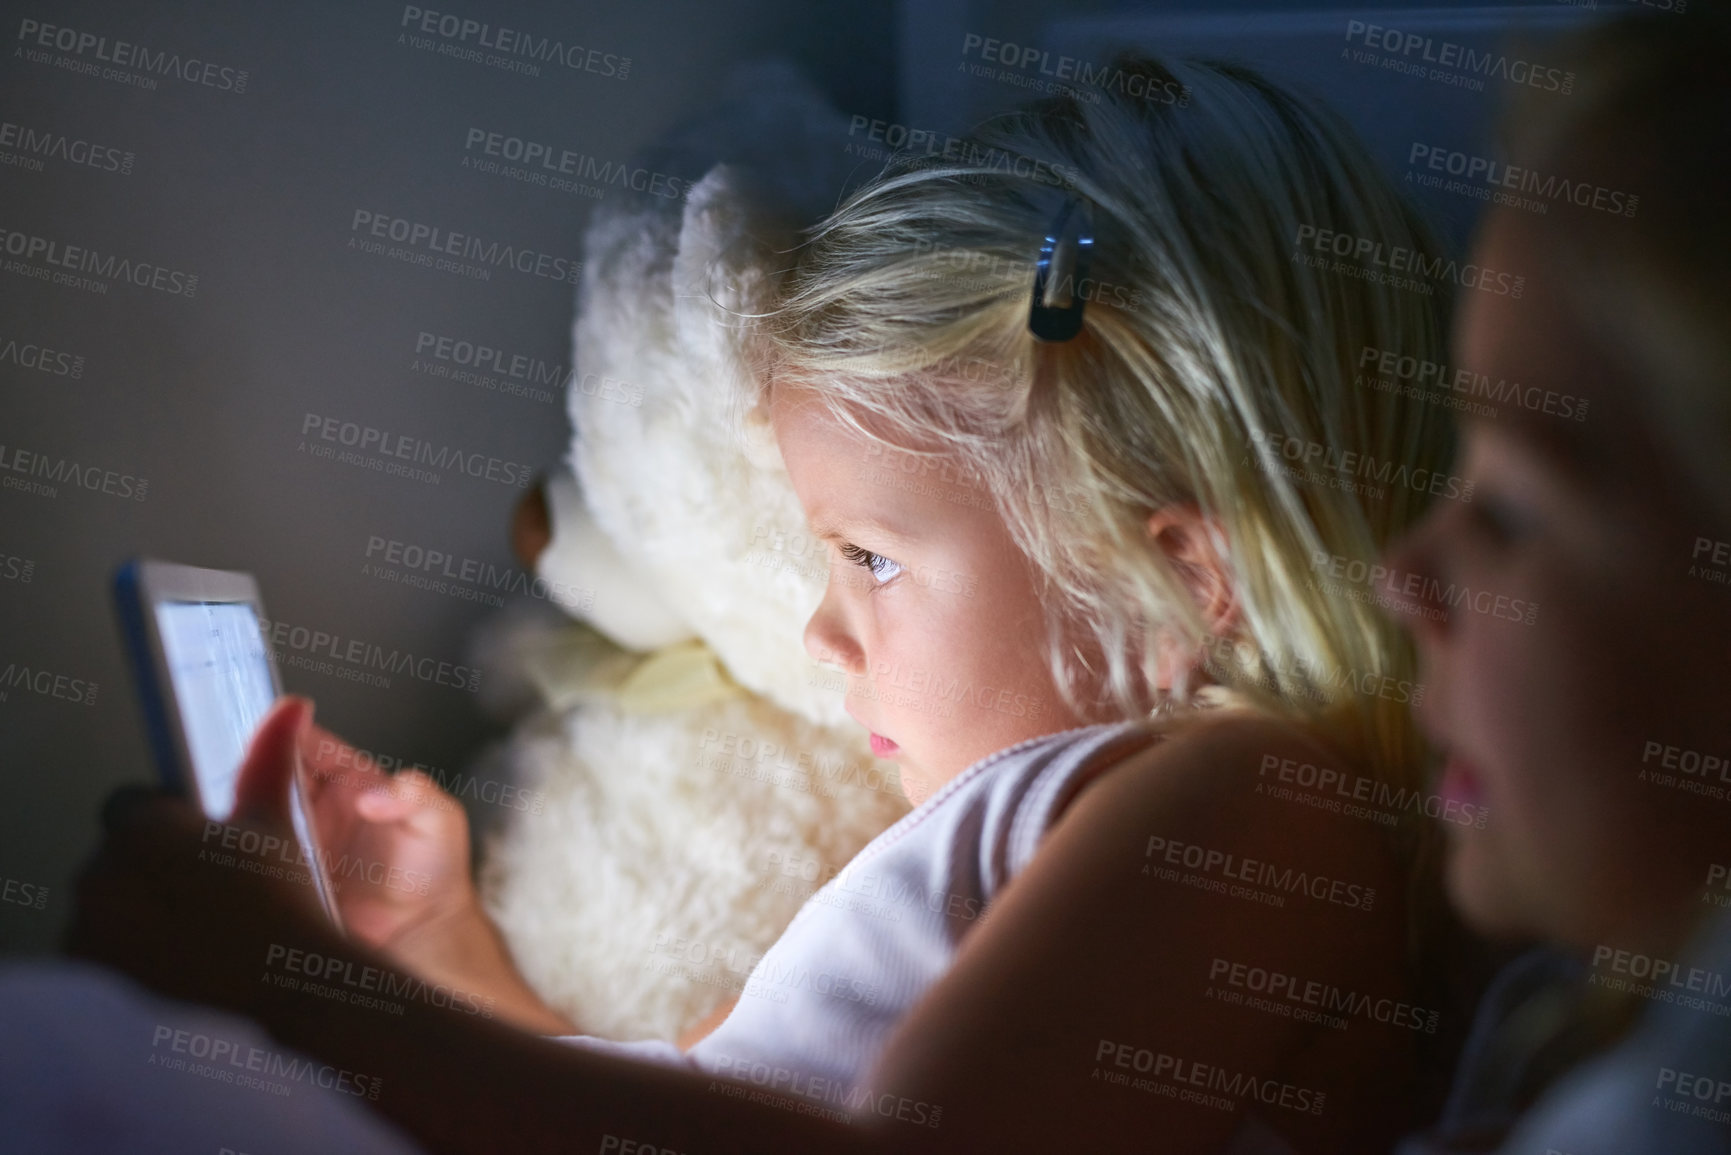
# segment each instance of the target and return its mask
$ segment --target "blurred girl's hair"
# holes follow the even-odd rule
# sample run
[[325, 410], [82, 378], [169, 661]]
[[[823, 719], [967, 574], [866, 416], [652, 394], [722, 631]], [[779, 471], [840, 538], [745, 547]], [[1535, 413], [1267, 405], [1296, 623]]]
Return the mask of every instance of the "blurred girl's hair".
[[[1547, 260], [1556, 262], [1568, 305], [1595, 337], [1622, 359], [1622, 369], [1641, 386], [1640, 410], [1687, 471], [1698, 495], [1718, 518], [1731, 520], [1731, 246], [1731, 23], [1716, 5], [1696, 5], [1691, 12], [1657, 10], [1606, 23], [1578, 36], [1568, 47], [1568, 65], [1579, 77], [1568, 99], [1525, 99], [1512, 110], [1503, 133], [1511, 162], [1581, 187], [1622, 194], [1621, 214], [1567, 206], [1530, 222], [1542, 235]], [[1605, 427], [1599, 440], [1613, 453], [1620, 431]]]

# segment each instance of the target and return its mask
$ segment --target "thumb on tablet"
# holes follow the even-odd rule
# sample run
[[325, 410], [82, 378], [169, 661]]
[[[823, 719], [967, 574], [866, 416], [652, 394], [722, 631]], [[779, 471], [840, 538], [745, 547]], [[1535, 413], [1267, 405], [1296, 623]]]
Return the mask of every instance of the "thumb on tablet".
[[290, 825], [289, 792], [300, 761], [299, 747], [306, 727], [311, 724], [314, 708], [312, 701], [304, 697], [285, 695], [276, 702], [260, 723], [252, 738], [236, 782], [236, 801], [230, 821], [286, 827]]

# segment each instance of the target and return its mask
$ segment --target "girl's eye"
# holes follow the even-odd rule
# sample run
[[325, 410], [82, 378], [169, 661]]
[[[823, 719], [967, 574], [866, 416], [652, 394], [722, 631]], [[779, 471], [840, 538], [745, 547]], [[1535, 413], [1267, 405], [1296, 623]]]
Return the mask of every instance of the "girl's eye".
[[1529, 514], [1511, 503], [1498, 494], [1481, 489], [1473, 495], [1471, 505], [1473, 520], [1495, 540], [1502, 544], [1511, 544], [1526, 536], [1533, 529], [1533, 519]]
[[879, 584], [885, 583], [901, 572], [903, 568], [901, 564], [887, 557], [861, 548], [851, 544], [843, 543], [838, 550], [847, 561], [868, 570]]

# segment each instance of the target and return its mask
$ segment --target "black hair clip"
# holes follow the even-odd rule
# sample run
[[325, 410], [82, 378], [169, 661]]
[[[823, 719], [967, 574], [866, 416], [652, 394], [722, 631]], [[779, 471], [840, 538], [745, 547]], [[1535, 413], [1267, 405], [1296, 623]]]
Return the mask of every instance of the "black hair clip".
[[1094, 237], [1091, 216], [1086, 203], [1075, 195], [1066, 199], [1045, 236], [1036, 268], [1028, 323], [1029, 331], [1038, 339], [1050, 342], [1069, 341], [1081, 331], [1085, 301], [1078, 288], [1087, 276]]

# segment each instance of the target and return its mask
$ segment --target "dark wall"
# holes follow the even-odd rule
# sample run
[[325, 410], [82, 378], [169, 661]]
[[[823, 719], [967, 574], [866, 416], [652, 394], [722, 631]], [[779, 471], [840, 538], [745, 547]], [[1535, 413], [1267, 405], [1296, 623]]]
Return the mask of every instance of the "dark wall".
[[[0, 72], [1, 169], [0, 426], [0, 670], [28, 668], [47, 692], [0, 687], [0, 876], [49, 889], [43, 912], [0, 903], [0, 942], [13, 949], [47, 948], [68, 911], [68, 881], [91, 842], [99, 800], [120, 781], [149, 777], [140, 719], [116, 634], [108, 582], [118, 561], [139, 554], [257, 574], [272, 618], [307, 631], [305, 648], [278, 649], [286, 688], [315, 697], [321, 721], [369, 750], [459, 773], [493, 727], [468, 691], [397, 673], [386, 688], [282, 661], [312, 654], [312, 634], [462, 664], [471, 627], [495, 608], [481, 601], [391, 583], [362, 572], [377, 538], [508, 568], [507, 519], [528, 472], [556, 464], [570, 443], [563, 393], [557, 380], [526, 396], [436, 376], [416, 367], [422, 334], [474, 342], [566, 370], [574, 285], [559, 276], [576, 257], [595, 195], [478, 171], [488, 132], [594, 158], [593, 173], [624, 169], [642, 144], [705, 104], [735, 62], [772, 53], [794, 58], [847, 109], [887, 116], [894, 96], [889, 0], [823, 8], [778, 0], [659, 0], [644, 4], [5, 4]], [[576, 67], [518, 54], [539, 76], [442, 54], [480, 39], [423, 32], [410, 7], [472, 19], [563, 44]], [[340, 462], [342, 422], [464, 453], [479, 478], [447, 465], [430, 482]], [[497, 262], [508, 245], [529, 272], [479, 258], [452, 272], [391, 258], [396, 242], [372, 235], [373, 222], [396, 219], [476, 238]], [[92, 259], [66, 248], [89, 250], [100, 267], [80, 285], [37, 279]], [[659, 178], [642, 191], [603, 183], [605, 198], [662, 195]], [[304, 428], [330, 417], [336, 443]]]

